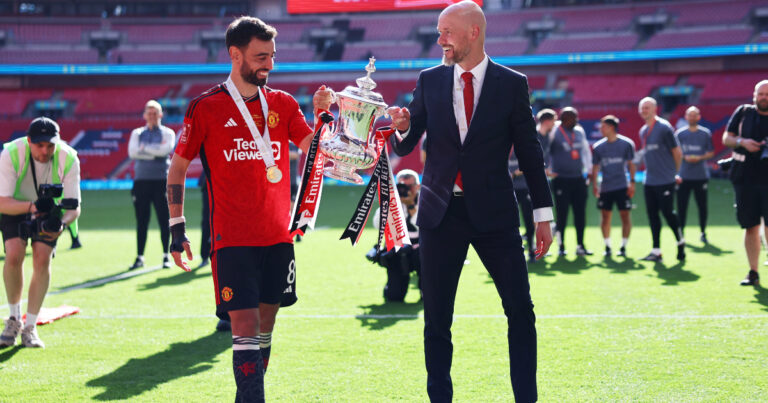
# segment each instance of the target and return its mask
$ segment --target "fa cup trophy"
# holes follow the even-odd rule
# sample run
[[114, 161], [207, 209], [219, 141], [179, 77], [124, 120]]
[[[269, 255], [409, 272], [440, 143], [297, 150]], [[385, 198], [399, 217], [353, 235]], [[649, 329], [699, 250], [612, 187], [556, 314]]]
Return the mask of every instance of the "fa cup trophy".
[[330, 133], [322, 138], [319, 145], [320, 151], [333, 165], [325, 169], [324, 174], [329, 177], [351, 183], [362, 184], [364, 180], [355, 171], [369, 169], [376, 163], [379, 156], [375, 143], [374, 124], [379, 117], [384, 116], [387, 106], [380, 93], [373, 92], [377, 85], [371, 78], [371, 74], [376, 70], [374, 64], [375, 58], [371, 57], [366, 67], [367, 75], [356, 80], [357, 87], [348, 86], [342, 91], [335, 94], [335, 100], [339, 108], [339, 116]]

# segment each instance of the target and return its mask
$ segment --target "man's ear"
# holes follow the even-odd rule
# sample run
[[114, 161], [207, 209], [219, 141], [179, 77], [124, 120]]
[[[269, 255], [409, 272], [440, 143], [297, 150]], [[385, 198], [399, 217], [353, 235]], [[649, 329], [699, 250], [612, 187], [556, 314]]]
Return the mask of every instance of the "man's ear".
[[240, 50], [237, 46], [230, 46], [228, 50], [230, 57], [232, 61], [239, 64], [243, 56], [241, 51]]

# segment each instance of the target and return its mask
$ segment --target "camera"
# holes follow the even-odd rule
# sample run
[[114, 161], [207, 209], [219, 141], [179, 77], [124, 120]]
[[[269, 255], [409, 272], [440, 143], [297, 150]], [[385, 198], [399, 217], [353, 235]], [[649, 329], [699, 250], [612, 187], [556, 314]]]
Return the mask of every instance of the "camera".
[[388, 251], [380, 249], [378, 245], [374, 245], [365, 255], [366, 259], [383, 267], [387, 268], [393, 266], [398, 268], [405, 274], [415, 271], [419, 271], [420, 267], [420, 262], [418, 254], [418, 249], [410, 245], [405, 245], [396, 252], [394, 248]]
[[61, 197], [63, 190], [63, 185], [59, 184], [40, 184], [38, 190], [38, 199], [34, 202], [39, 215], [35, 219], [23, 221], [19, 225], [19, 233], [22, 238], [30, 238], [40, 233], [45, 232], [54, 233], [59, 231], [62, 225], [62, 210], [70, 210], [78, 208], [78, 200], [74, 198], [70, 198], [62, 199], [58, 205], [54, 199]]

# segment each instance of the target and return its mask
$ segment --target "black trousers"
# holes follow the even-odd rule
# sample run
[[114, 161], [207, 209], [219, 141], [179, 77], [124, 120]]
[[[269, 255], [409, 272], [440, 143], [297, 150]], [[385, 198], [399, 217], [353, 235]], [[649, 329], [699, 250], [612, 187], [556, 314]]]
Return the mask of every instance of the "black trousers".
[[532, 203], [528, 189], [519, 189], [515, 188], [515, 193], [519, 209], [522, 216], [526, 232], [525, 235], [529, 253], [533, 253], [535, 250], [535, 226], [533, 216], [533, 212]]
[[652, 234], [653, 244], [653, 248], [660, 248], [660, 235], [662, 223], [658, 213], [661, 212], [670, 228], [673, 232], [677, 241], [681, 239], [682, 235], [680, 231], [680, 227], [677, 215], [674, 210], [674, 201], [675, 185], [673, 183], [668, 185], [648, 186], [644, 186], [644, 192], [646, 203], [646, 209]]
[[698, 210], [700, 232], [705, 233], [708, 214], [707, 194], [708, 182], [707, 178], [700, 180], [685, 180], [678, 186], [677, 201], [677, 211], [680, 223], [681, 231], [684, 231], [687, 219], [687, 210], [691, 191], [693, 191]]
[[567, 224], [568, 212], [569, 207], [572, 207], [574, 215], [574, 226], [576, 230], [577, 240], [578, 245], [584, 246], [584, 234], [586, 223], [586, 214], [587, 186], [585, 179], [580, 177], [576, 178], [567, 178], [555, 177], [552, 182], [556, 212], [556, 229], [560, 234], [562, 244], [561, 247], [565, 244], [565, 229]]
[[424, 337], [425, 359], [428, 376], [427, 391], [432, 402], [451, 402], [453, 393], [450, 373], [453, 349], [451, 337], [455, 298], [459, 279], [469, 246], [473, 246], [493, 280], [501, 300], [508, 323], [507, 333], [510, 362], [510, 378], [516, 402], [532, 402], [537, 400], [536, 373], [536, 340], [535, 317], [531, 300], [525, 256], [518, 227], [496, 232], [479, 232], [470, 224], [464, 197], [453, 197], [443, 220], [438, 227], [430, 229], [420, 228], [421, 274], [425, 320]]
[[210, 219], [210, 210], [207, 186], [207, 182], [202, 182], [201, 188], [202, 196], [202, 219], [201, 228], [202, 234], [200, 255], [202, 259], [209, 259], [211, 251]]
[[161, 240], [164, 253], [169, 252], [169, 241], [170, 237], [169, 226], [169, 213], [166, 192], [166, 180], [136, 180], [131, 191], [135, 212], [137, 227], [137, 255], [143, 255], [146, 246], [147, 234], [150, 217], [151, 206], [154, 206], [161, 233]]

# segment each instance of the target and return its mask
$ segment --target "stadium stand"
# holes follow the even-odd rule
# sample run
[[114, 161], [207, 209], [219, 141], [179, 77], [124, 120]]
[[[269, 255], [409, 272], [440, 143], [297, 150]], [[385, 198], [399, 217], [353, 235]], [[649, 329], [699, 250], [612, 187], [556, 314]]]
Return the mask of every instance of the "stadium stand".
[[75, 103], [74, 115], [103, 117], [130, 114], [140, 115], [147, 100], [159, 98], [163, 96], [170, 90], [170, 86], [139, 86], [137, 87], [119, 87], [66, 89], [61, 93], [60, 98]]
[[50, 98], [52, 91], [48, 89], [36, 90], [37, 89], [22, 90], [16, 89], [18, 90], [0, 90], [0, 104], [2, 108], [0, 111], [0, 115], [6, 117], [19, 117], [25, 110], [30, 102]]
[[540, 43], [535, 53], [540, 54], [551, 54], [581, 52], [615, 51], [630, 50], [634, 48], [638, 41], [638, 36], [634, 33], [590, 33], [586, 34], [572, 34], [567, 36], [557, 35], [551, 35]]
[[649, 39], [647, 43], [642, 47], [647, 49], [666, 48], [680, 48], [685, 47], [708, 46], [742, 44], [748, 43], [753, 33], [753, 28], [745, 26], [736, 28], [724, 27], [710, 27], [667, 30], [660, 32]]
[[760, 81], [767, 78], [768, 76], [765, 72], [751, 72], [729, 73], [717, 72], [715, 73], [699, 73], [688, 75], [687, 84], [696, 86], [701, 88], [700, 101], [710, 103], [720, 103], [724, 102], [733, 105], [733, 102], [738, 101], [749, 102], [749, 95], [753, 93], [755, 84]]
[[678, 75], [670, 74], [656, 74], [654, 75], [583, 75], [563, 77], [563, 82], [559, 85], [568, 89], [573, 93], [573, 104], [608, 104], [627, 103], [636, 104], [642, 97], [650, 95], [653, 89], [663, 85], [670, 85], [675, 83]]
[[371, 42], [359, 43], [352, 43], [345, 45], [342, 60], [346, 61], [359, 60], [367, 60], [371, 55], [375, 57], [379, 60], [389, 60], [410, 59], [417, 58], [420, 54], [422, 50], [422, 46], [420, 43], [411, 41], [405, 41], [394, 43], [375, 43]]
[[79, 45], [76, 47], [65, 47], [48, 44], [46, 45], [38, 45], [21, 48], [10, 46], [0, 50], [0, 64], [94, 64], [98, 62], [99, 56], [97, 50]]
[[119, 47], [110, 51], [108, 59], [112, 64], [141, 64], [145, 63], [158, 64], [177, 64], [206, 63], [208, 55], [208, 50], [192, 45], [186, 45], [183, 47], [176, 45], [163, 44], [161, 45], [146, 45], [132, 46], [128, 45]]

